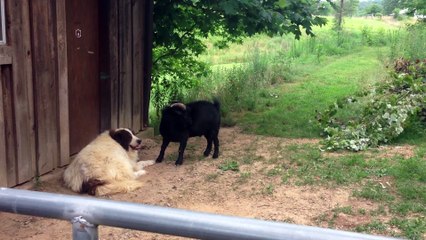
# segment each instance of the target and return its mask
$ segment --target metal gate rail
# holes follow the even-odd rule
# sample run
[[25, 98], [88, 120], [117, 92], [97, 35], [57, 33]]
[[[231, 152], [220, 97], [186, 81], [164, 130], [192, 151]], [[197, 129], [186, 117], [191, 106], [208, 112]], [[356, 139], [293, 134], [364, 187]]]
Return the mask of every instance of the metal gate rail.
[[303, 240], [313, 239], [317, 240], [344, 239], [392, 239], [390, 238], [322, 228], [236, 217], [205, 213], [162, 207], [100, 199], [91, 197], [75, 196], [6, 188], [0, 188], [0, 211], [65, 220], [73, 222], [73, 239], [98, 239], [97, 225], [101, 225], [131, 229], [201, 239], [239, 239], [243, 240], [258, 239], [280, 239]]

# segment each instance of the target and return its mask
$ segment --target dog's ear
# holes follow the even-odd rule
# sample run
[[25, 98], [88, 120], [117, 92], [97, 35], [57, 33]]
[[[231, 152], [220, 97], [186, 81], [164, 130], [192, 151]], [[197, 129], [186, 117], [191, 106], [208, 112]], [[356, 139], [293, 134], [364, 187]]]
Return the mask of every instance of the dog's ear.
[[120, 129], [121, 130], [110, 130], [110, 136], [118, 143], [127, 151], [129, 150], [130, 145], [132, 138], [131, 134], [128, 131]]

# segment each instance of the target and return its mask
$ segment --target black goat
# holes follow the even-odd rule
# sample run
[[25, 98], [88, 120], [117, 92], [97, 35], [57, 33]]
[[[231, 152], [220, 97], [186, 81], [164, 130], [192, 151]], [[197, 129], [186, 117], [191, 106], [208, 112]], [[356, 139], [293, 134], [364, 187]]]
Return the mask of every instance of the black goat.
[[217, 158], [219, 154], [219, 141], [218, 136], [221, 118], [220, 117], [220, 104], [216, 99], [212, 102], [206, 101], [197, 101], [186, 104], [180, 103], [174, 103], [169, 106], [164, 108], [162, 112], [162, 116], [160, 124], [160, 133], [163, 138], [163, 140], [160, 153], [156, 160], [157, 163], [162, 162], [165, 151], [170, 142], [180, 142], [179, 154], [175, 164], [180, 166], [183, 162], [183, 156], [187, 143], [188, 138], [196, 136], [202, 136], [204, 135], [207, 140], [207, 146], [204, 152], [204, 156], [208, 156], [210, 154], [212, 147], [212, 141], [214, 144], [213, 158]]

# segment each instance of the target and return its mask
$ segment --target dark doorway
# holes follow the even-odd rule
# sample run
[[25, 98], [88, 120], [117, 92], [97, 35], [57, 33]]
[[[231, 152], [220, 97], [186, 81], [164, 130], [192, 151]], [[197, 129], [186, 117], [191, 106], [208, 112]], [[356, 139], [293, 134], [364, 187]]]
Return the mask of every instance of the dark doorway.
[[75, 154], [80, 150], [99, 134], [100, 128], [100, 101], [99, 60], [99, 0], [74, 0], [70, 1], [66, 1], [67, 41], [68, 67], [69, 111], [70, 143], [70, 153]]

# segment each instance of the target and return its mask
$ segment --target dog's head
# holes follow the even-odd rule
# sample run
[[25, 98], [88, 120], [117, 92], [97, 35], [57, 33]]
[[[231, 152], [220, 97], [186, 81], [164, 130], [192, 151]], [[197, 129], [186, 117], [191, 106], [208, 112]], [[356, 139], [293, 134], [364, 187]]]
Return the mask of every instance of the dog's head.
[[119, 128], [114, 130], [110, 130], [110, 136], [123, 147], [126, 151], [133, 150], [137, 150], [141, 149], [142, 145], [142, 140], [135, 136], [131, 130], [126, 128]]

